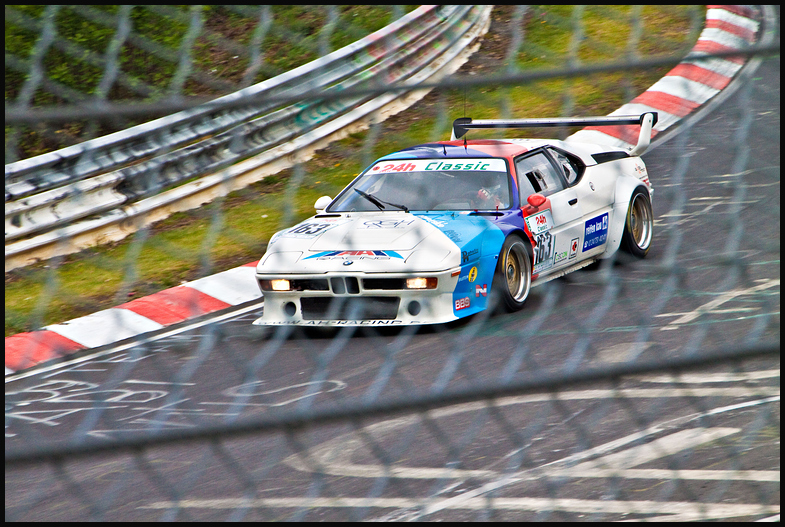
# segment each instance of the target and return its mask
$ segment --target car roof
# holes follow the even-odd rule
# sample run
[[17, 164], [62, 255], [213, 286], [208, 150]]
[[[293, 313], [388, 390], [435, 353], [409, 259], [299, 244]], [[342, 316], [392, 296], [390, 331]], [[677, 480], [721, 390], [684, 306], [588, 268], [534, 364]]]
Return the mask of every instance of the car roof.
[[511, 159], [532, 150], [545, 146], [554, 146], [578, 156], [587, 166], [596, 164], [595, 160], [591, 157], [594, 153], [625, 150], [613, 146], [547, 139], [483, 139], [479, 140], [467, 140], [441, 141], [417, 145], [389, 154], [379, 159], [396, 159], [465, 158], [501, 157]]

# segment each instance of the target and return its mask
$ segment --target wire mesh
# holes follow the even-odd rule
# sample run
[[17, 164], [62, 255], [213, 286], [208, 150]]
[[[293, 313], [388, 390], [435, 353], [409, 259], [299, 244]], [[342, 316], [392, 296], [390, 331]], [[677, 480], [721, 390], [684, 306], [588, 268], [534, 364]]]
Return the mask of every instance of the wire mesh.
[[[523, 311], [511, 314], [484, 312], [455, 324], [394, 329], [347, 327], [323, 332], [283, 326], [267, 333], [252, 324], [263, 308], [257, 302], [115, 345], [88, 351], [6, 378], [6, 520], [438, 520], [549, 521], [778, 519], [779, 515], [779, 255], [780, 247], [779, 86], [778, 11], [761, 9], [757, 43], [767, 41], [719, 99], [689, 114], [644, 156], [654, 188], [655, 235], [652, 250], [645, 260], [612, 259], [535, 288]], [[375, 159], [415, 136], [422, 142], [449, 139], [451, 118], [486, 112], [499, 118], [606, 114], [644, 91], [692, 48], [706, 22], [704, 10], [671, 7], [495, 6], [482, 45], [457, 74], [407, 110], [353, 134], [285, 172], [185, 216], [136, 232], [118, 256], [109, 251], [56, 259], [6, 274], [6, 335], [62, 321], [63, 313], [87, 313], [259, 258], [273, 232], [308, 216], [315, 196], [335, 191]], [[132, 104], [229, 93], [331, 52], [404, 15], [406, 7], [360, 10], [345, 6], [103, 7], [6, 7], [6, 100], [28, 108], [52, 104], [55, 110], [85, 100]], [[6, 162], [128, 127], [132, 122], [106, 117], [70, 125], [38, 124], [6, 129]], [[659, 68], [627, 67], [596, 73], [621, 57], [642, 64], [655, 57]], [[553, 68], [545, 81], [530, 69], [544, 62]], [[13, 304], [17, 286], [29, 289], [30, 299]], [[161, 277], [148, 270], [181, 259]], [[90, 281], [114, 286], [85, 295]], [[249, 203], [255, 207], [247, 218], [234, 214]], [[77, 74], [58, 65], [78, 60]], [[169, 235], [186, 231], [189, 244]], [[663, 24], [673, 29], [652, 35]]]

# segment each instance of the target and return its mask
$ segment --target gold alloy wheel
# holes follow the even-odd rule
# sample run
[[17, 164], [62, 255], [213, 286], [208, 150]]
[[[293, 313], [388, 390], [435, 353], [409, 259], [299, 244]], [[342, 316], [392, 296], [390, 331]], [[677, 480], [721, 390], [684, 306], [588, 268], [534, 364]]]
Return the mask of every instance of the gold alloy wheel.
[[639, 249], [644, 251], [648, 249], [652, 238], [652, 213], [648, 201], [643, 194], [637, 194], [634, 197], [629, 210], [629, 230], [632, 236], [632, 240]]
[[522, 241], [515, 241], [508, 249], [504, 255], [504, 270], [506, 281], [508, 291], [515, 302], [521, 303], [525, 301], [529, 293], [531, 284], [531, 271], [529, 258]]

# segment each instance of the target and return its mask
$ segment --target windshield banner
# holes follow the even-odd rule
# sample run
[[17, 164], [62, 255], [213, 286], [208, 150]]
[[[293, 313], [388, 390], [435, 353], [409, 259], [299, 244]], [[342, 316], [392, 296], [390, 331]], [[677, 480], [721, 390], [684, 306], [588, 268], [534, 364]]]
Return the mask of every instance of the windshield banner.
[[488, 158], [482, 159], [452, 159], [436, 160], [432, 159], [381, 161], [378, 162], [369, 169], [365, 174], [374, 174], [404, 172], [454, 171], [508, 172], [504, 159]]

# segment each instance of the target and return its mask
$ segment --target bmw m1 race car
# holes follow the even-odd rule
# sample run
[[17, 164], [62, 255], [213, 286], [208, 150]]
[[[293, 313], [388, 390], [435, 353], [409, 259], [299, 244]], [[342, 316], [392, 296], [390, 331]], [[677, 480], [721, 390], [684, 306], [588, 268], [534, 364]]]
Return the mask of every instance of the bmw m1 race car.
[[[317, 215], [274, 235], [256, 269], [256, 278], [264, 296], [264, 313], [255, 325], [374, 326], [444, 323], [471, 315], [492, 306], [492, 297], [503, 308], [511, 312], [522, 308], [532, 287], [614, 255], [620, 248], [641, 259], [649, 250], [653, 234], [652, 186], [640, 155], [647, 149], [657, 113], [573, 119], [455, 120], [452, 140], [414, 146], [385, 156], [372, 163], [334, 199], [325, 196], [316, 201]], [[629, 150], [603, 145], [569, 141], [530, 139], [460, 140], [471, 129], [555, 126], [595, 126], [640, 124], [639, 143]]]

